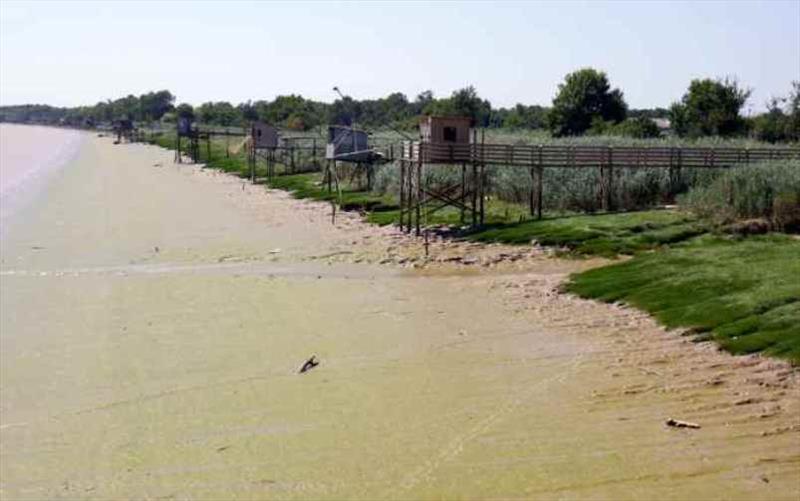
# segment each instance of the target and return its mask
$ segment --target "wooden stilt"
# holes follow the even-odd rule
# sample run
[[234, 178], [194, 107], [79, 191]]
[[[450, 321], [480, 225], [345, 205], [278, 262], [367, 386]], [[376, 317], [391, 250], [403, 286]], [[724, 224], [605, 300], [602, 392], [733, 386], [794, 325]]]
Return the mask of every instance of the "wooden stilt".
[[486, 182], [485, 173], [485, 129], [481, 129], [481, 154], [480, 177], [480, 225], [483, 225], [485, 221], [485, 207], [484, 203], [485, 199], [485, 180]]
[[544, 167], [540, 165], [536, 167], [536, 215], [537, 219], [542, 219], [543, 195], [543, 181]]
[[400, 227], [401, 231], [403, 230], [404, 216], [404, 211], [406, 210], [405, 203], [405, 187], [406, 167], [406, 163], [404, 160], [400, 160], [400, 178], [399, 195], [400, 217]]
[[[465, 203], [466, 193], [467, 195], [466, 186], [466, 163], [462, 161], [461, 168], [461, 182], [460, 199], [462, 202], [462, 204]], [[463, 225], [465, 222], [465, 210], [463, 206], [460, 209], [460, 223]]]
[[417, 169], [416, 175], [415, 204], [416, 208], [415, 215], [415, 227], [416, 236], [420, 235], [421, 212], [422, 198], [422, 172], [423, 158], [422, 151], [420, 151], [420, 157], [417, 163], [416, 169]]
[[543, 195], [543, 176], [544, 172], [543, 157], [543, 144], [538, 146], [537, 170], [536, 193], [537, 191], [536, 200], [536, 215], [537, 219], [542, 219]]
[[529, 169], [529, 175], [531, 184], [529, 192], [529, 213], [531, 217], [535, 217], [536, 212], [535, 211], [536, 178], [536, 169], [534, 165], [531, 165]]

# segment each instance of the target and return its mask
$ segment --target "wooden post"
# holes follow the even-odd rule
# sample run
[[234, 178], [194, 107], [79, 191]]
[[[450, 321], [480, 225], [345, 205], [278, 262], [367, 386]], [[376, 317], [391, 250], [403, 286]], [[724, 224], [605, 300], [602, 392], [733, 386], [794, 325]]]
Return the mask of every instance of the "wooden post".
[[536, 174], [535, 161], [532, 153], [531, 164], [529, 171], [531, 186], [529, 192], [529, 213], [531, 217], [535, 217], [535, 204], [536, 182]]
[[538, 150], [538, 160], [536, 184], [536, 215], [537, 219], [542, 219], [543, 197], [543, 175], [544, 171], [543, 158], [543, 145], [539, 145]]
[[420, 226], [422, 198], [422, 170], [424, 154], [422, 144], [420, 144], [420, 156], [417, 163], [416, 182], [416, 198], [415, 202], [416, 208], [415, 215], [416, 219], [415, 223], [416, 229], [416, 236], [420, 236]]
[[606, 210], [610, 211], [614, 210], [614, 194], [613, 185], [614, 181], [613, 160], [613, 151], [612, 147], [609, 147], [609, 152], [607, 169], [608, 169], [607, 175], [606, 198], [605, 202]]
[[400, 161], [400, 190], [399, 194], [400, 218], [400, 226], [401, 232], [403, 229], [404, 221], [405, 201], [405, 185], [406, 167], [405, 162], [402, 158]]
[[318, 168], [317, 157], [316, 138], [312, 138], [312, 164], [314, 167], [315, 172]]
[[332, 191], [332, 177], [331, 164], [331, 160], [326, 160], [326, 170], [327, 182], [328, 192], [331, 193]]
[[485, 220], [485, 180], [485, 129], [481, 129], [481, 150], [480, 181], [480, 224], [483, 225]]
[[463, 225], [465, 221], [465, 215], [464, 206], [466, 202], [466, 163], [462, 161], [461, 168], [461, 192], [460, 199], [461, 203], [460, 212], [460, 223]]
[[477, 129], [473, 129], [473, 141], [471, 147], [471, 152], [472, 174], [470, 181], [472, 190], [471, 191], [471, 223], [473, 227], [477, 226], [477, 212], [478, 204], [477, 206], [478, 188], [478, 168], [477, 170], [478, 158]]
[[600, 167], [600, 190], [601, 208], [604, 212], [608, 210], [607, 199], [607, 182], [606, 169], [605, 165], [601, 164]]
[[256, 178], [256, 149], [254, 143], [249, 150], [250, 168], [250, 174], [251, 182], [255, 184]]

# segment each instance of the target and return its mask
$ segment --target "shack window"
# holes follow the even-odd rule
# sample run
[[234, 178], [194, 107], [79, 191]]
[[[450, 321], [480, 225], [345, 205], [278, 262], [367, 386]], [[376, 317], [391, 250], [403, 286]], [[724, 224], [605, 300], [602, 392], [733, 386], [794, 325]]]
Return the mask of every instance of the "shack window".
[[447, 126], [443, 128], [443, 138], [444, 142], [457, 142], [457, 129], [454, 127], [447, 127]]

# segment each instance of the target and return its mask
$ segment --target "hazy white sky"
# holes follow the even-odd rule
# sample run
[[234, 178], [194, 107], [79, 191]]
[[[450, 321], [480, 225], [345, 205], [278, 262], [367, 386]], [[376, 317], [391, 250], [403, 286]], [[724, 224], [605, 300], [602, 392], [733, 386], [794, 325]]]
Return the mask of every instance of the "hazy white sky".
[[0, 104], [41, 103], [72, 106], [165, 88], [192, 105], [211, 100], [241, 101], [273, 98], [279, 94], [295, 93], [326, 102], [337, 98], [331, 89], [335, 85], [356, 98], [375, 98], [399, 90], [413, 99], [419, 92], [430, 88], [438, 97], [471, 83], [497, 107], [518, 103], [549, 104], [566, 72], [589, 65], [607, 71], [613, 85], [621, 87], [631, 107], [667, 106], [683, 94], [691, 78], [732, 76], [755, 90], [749, 104], [757, 111], [770, 96], [787, 94], [792, 80], [800, 80], [800, 0], [679, 2], [633, 1], [607, 2], [257, 2], [23, 2], [0, 0]]

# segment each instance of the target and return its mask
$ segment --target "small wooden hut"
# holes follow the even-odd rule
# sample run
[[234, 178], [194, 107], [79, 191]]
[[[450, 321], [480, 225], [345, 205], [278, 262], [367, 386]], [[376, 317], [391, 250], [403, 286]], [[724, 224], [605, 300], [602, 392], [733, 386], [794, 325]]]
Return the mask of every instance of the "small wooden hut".
[[277, 128], [263, 122], [254, 122], [251, 127], [251, 136], [253, 139], [253, 144], [255, 149], [276, 149], [278, 146], [278, 142], [279, 134]]
[[375, 155], [373, 151], [369, 148], [367, 132], [344, 126], [329, 126], [328, 133], [328, 141], [326, 149], [326, 159], [347, 162], [369, 162], [373, 160]]
[[420, 122], [420, 134], [421, 140], [426, 146], [425, 161], [431, 163], [461, 162], [469, 160], [469, 148], [472, 119], [468, 117], [456, 116], [424, 116]]

